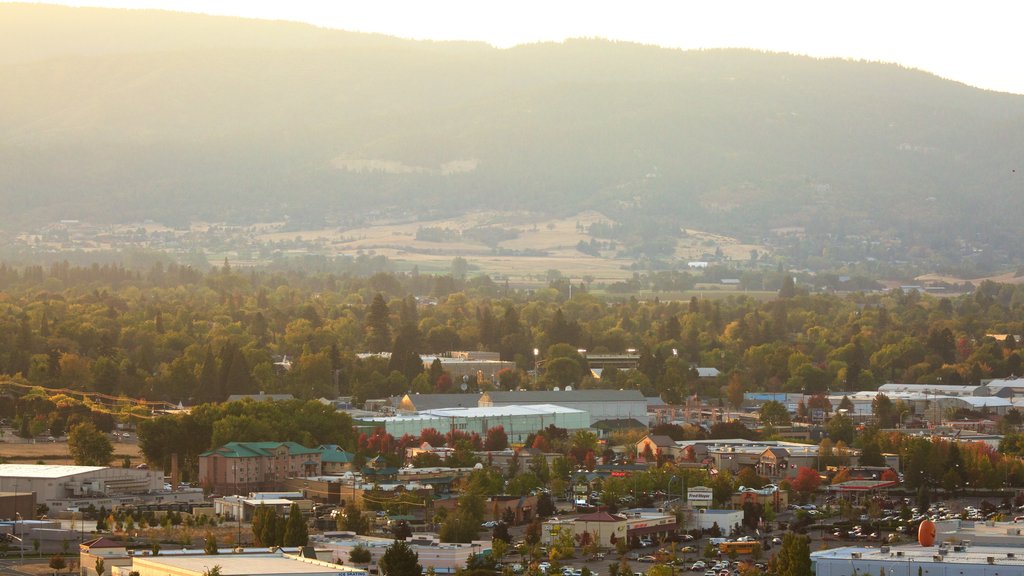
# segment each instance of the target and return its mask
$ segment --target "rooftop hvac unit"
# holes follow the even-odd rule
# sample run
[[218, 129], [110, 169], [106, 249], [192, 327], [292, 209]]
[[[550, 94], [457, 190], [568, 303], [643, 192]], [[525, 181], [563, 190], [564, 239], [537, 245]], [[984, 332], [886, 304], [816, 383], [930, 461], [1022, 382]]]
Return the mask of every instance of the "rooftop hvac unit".
[[966, 548], [965, 546], [961, 545], [954, 545], [953, 547], [953, 551], [956, 552], [964, 552]]
[[1010, 552], [1006, 554], [1006, 555], [1008, 559], [1014, 559], [1015, 557], [1015, 553]]
[[902, 557], [904, 556], [904, 552], [902, 551], [896, 551], [896, 556], [898, 557]]
[[890, 551], [890, 547], [888, 546], [881, 546], [880, 548], [880, 552], [883, 553], [887, 553]]
[[990, 564], [994, 564], [995, 562], [995, 557], [991, 556], [988, 556], [986, 559], [987, 563]]
[[948, 549], [944, 548], [940, 548], [938, 551], [940, 556], [944, 556], [948, 554]]
[[851, 554], [851, 558], [855, 559], [859, 559], [862, 557], [862, 553], [860, 552], [852, 552]]
[[935, 556], [933, 556], [933, 561], [936, 562], [942, 562], [944, 557], [937, 555]]

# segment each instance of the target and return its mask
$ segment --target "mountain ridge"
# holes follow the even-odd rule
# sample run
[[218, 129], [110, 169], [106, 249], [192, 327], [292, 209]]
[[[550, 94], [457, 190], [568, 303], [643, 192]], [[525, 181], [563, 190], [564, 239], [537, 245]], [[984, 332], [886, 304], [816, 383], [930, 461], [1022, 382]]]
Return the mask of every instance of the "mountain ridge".
[[[1015, 223], [1024, 210], [1019, 159], [1024, 156], [1024, 97], [978, 89], [897, 65], [733, 49], [690, 51], [589, 38], [498, 49], [482, 43], [437, 43], [323, 29], [310, 25], [159, 12], [0, 5], [0, 53], [47, 54], [46, 43], [61, 35], [44, 60], [0, 58], [0, 189], [0, 221], [9, 228], [66, 218], [121, 222], [148, 219], [174, 224], [213, 217], [250, 222], [284, 212], [303, 226], [340, 224], [364, 212], [441, 213], [463, 209], [525, 209], [564, 214], [597, 207], [640, 230], [692, 226], [755, 238], [781, 226], [805, 226], [813, 233], [891, 235], [912, 243], [983, 241], [996, 245], [1024, 240]], [[438, 168], [452, 162], [472, 162], [473, 170], [401, 170], [395, 166]], [[166, 28], [162, 36], [145, 33], [153, 26]]]

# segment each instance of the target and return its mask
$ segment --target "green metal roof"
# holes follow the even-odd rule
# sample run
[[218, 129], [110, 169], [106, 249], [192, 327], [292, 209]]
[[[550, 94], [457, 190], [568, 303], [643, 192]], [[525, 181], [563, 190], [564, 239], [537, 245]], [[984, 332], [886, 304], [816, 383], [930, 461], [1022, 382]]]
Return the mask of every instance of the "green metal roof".
[[200, 456], [209, 456], [218, 454], [227, 458], [271, 457], [273, 451], [283, 446], [287, 448], [290, 455], [318, 454], [321, 450], [307, 448], [295, 442], [230, 442], [218, 448], [200, 454]]

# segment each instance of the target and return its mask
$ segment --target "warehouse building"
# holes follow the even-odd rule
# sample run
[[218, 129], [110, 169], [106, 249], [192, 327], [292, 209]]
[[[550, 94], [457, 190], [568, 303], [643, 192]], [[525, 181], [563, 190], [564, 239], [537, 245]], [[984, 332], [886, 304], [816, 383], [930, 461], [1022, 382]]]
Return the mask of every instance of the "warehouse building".
[[552, 425], [571, 431], [590, 428], [590, 415], [585, 411], [554, 405], [541, 404], [526, 406], [498, 406], [438, 409], [420, 412], [416, 414], [358, 419], [356, 423], [357, 428], [368, 433], [380, 427], [397, 439], [406, 434], [419, 437], [424, 429], [432, 428], [442, 433], [456, 430], [469, 434], [476, 433], [483, 437], [490, 428], [502, 425], [510, 443], [522, 443], [531, 434]]
[[45, 504], [52, 510], [57, 511], [92, 505], [109, 509], [138, 501], [140, 495], [163, 489], [163, 475], [161, 471], [146, 469], [94, 466], [39, 465], [23, 464], [0, 464], [0, 491], [15, 494], [35, 492], [37, 504]]
[[583, 411], [589, 414], [589, 425], [606, 420], [634, 420], [645, 427], [649, 421], [647, 400], [639, 390], [587, 390], [517, 391], [489, 391], [480, 396], [479, 407], [525, 406], [538, 405], [556, 405]]
[[279, 576], [290, 575], [313, 576], [367, 576], [366, 570], [315, 559], [307, 558], [294, 554], [286, 554], [279, 552], [267, 552], [261, 554], [229, 553], [214, 555], [199, 554], [191, 555], [183, 554], [179, 555], [163, 554], [156, 556], [133, 556], [130, 566], [113, 568], [111, 572], [112, 576], [127, 576], [132, 573], [142, 576], [204, 576], [214, 567], [218, 567], [220, 576]]
[[[416, 555], [425, 573], [430, 570], [437, 574], [447, 574], [454, 573], [465, 568], [471, 556], [484, 555], [491, 553], [492, 540], [476, 540], [470, 543], [442, 543], [434, 534], [415, 534], [405, 541]], [[369, 566], [373, 571], [377, 572], [377, 564], [389, 546], [393, 544], [394, 539], [359, 535], [349, 532], [329, 532], [322, 535], [312, 536], [310, 543], [318, 549], [325, 549], [330, 551], [335, 561], [348, 565], [352, 563], [349, 555], [355, 547], [360, 546], [367, 549], [371, 555]]]
[[846, 547], [811, 552], [812, 569], [817, 576], [859, 576], [881, 574], [888, 576], [1024, 576], [1024, 554], [1020, 545], [982, 546], [944, 544], [930, 547], [908, 546], [871, 548], [863, 547]]

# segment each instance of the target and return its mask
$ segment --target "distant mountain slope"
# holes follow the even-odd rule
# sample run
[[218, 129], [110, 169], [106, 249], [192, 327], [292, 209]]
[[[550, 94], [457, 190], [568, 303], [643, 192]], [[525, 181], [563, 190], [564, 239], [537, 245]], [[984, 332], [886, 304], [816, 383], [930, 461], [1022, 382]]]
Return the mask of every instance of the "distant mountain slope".
[[168, 13], [2, 4], [0, 8], [0, 220], [10, 228], [64, 217], [117, 222], [145, 218], [176, 224], [196, 218], [249, 220], [284, 214], [306, 225], [340, 223], [367, 212], [453, 213], [466, 208], [523, 209], [564, 214], [595, 207], [620, 221], [644, 222], [644, 228], [690, 225], [750, 237], [772, 228], [791, 225], [841, 233], [896, 232], [899, 236], [947, 239], [985, 235], [1019, 243], [1024, 198], [1024, 97], [982, 91], [899, 66], [733, 50], [687, 52], [596, 40], [529, 45], [501, 51], [479, 43], [430, 43], [320, 29], [307, 25]]

